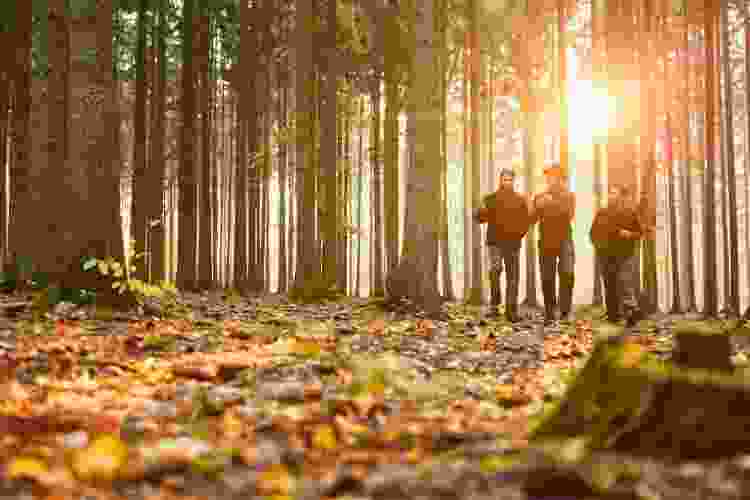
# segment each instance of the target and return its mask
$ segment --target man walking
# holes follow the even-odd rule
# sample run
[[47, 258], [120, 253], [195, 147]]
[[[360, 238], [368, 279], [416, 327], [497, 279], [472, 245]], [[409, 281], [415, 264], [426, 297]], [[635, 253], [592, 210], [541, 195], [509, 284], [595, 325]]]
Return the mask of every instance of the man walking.
[[491, 305], [495, 316], [497, 309], [501, 301], [500, 278], [504, 267], [506, 275], [506, 287], [505, 316], [508, 321], [516, 323], [519, 319], [517, 305], [519, 285], [521, 241], [528, 231], [530, 224], [530, 202], [514, 190], [514, 171], [505, 167], [500, 174], [500, 184], [498, 190], [484, 197], [484, 206], [474, 213], [474, 218], [480, 223], [488, 223], [486, 242], [490, 260]]
[[[543, 169], [547, 186], [545, 191], [536, 195], [533, 202], [532, 224], [540, 221], [539, 257], [542, 285], [545, 307], [545, 323], [551, 323], [555, 318], [555, 311], [558, 303], [562, 320], [570, 320], [574, 282], [575, 254], [572, 235], [572, 222], [575, 211], [575, 195], [567, 189], [567, 174], [557, 162]], [[557, 291], [556, 279], [559, 274], [559, 303]]]
[[591, 226], [590, 237], [596, 249], [596, 256], [604, 279], [606, 309], [608, 322], [618, 322], [621, 318], [621, 305], [624, 305], [627, 320], [630, 326], [641, 318], [633, 285], [633, 277], [637, 255], [636, 251], [638, 242], [645, 232], [637, 210], [633, 205], [631, 191], [627, 185], [615, 185], [610, 188], [607, 206], [597, 211]]

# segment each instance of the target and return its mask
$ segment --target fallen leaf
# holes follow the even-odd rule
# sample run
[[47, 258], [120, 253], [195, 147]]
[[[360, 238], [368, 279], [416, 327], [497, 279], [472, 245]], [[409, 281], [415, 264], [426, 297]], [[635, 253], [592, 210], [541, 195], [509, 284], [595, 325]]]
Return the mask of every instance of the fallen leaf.
[[46, 464], [39, 459], [34, 457], [19, 457], [14, 459], [8, 464], [6, 474], [9, 479], [15, 479], [26, 478], [40, 481], [44, 475], [48, 473], [48, 468]]
[[336, 448], [337, 444], [336, 432], [332, 426], [327, 424], [323, 424], [316, 427], [313, 432], [312, 439], [312, 445], [316, 448], [323, 450], [332, 450]]
[[93, 441], [87, 448], [75, 451], [72, 461], [72, 467], [75, 474], [79, 479], [86, 481], [96, 480], [111, 481], [117, 478], [119, 472], [127, 462], [128, 454], [128, 446], [116, 436], [110, 435], [105, 435]]
[[270, 466], [259, 474], [257, 482], [257, 488], [261, 494], [270, 495], [276, 494], [289, 495], [293, 489], [294, 479], [285, 465], [281, 464], [276, 464]]

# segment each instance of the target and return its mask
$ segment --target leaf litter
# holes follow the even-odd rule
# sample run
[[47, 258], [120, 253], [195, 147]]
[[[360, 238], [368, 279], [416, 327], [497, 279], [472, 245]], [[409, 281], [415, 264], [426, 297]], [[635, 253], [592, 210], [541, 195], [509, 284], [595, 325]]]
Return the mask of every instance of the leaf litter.
[[[274, 498], [332, 498], [352, 493], [374, 498], [408, 496], [408, 474], [441, 476], [428, 471], [448, 467], [454, 475], [472, 459], [482, 474], [493, 473], [519, 461], [515, 453], [526, 448], [530, 420], [564, 391], [566, 382], [583, 363], [593, 344], [594, 321], [586, 318], [548, 333], [535, 318], [517, 325], [483, 320], [471, 308], [455, 307], [446, 323], [385, 311], [365, 301], [349, 300], [313, 306], [292, 304], [282, 300], [232, 299], [230, 303], [204, 295], [184, 299], [195, 314], [183, 319], [119, 318], [103, 320], [79, 314], [79, 319], [55, 318], [34, 322], [20, 316], [0, 333], [0, 457], [3, 498], [32, 490], [39, 498], [72, 499], [87, 495], [97, 498], [245, 498], [256, 494]], [[659, 343], [648, 335], [635, 336], [632, 344], [655, 351]]]

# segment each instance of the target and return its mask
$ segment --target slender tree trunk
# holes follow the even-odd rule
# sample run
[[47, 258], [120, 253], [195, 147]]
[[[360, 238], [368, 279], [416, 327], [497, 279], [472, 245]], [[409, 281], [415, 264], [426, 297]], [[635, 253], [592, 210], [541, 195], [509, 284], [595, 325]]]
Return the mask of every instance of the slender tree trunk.
[[683, 212], [683, 240], [685, 244], [685, 261], [687, 297], [687, 310], [691, 312], [697, 312], [695, 285], [695, 270], [693, 214], [693, 182], [691, 170], [691, 135], [690, 128], [692, 113], [690, 112], [689, 97], [691, 90], [691, 85], [689, 57], [690, 52], [689, 35], [689, 25], [685, 31], [684, 45], [686, 62], [683, 66], [683, 75], [685, 90], [683, 109], [684, 121], [682, 128], [683, 146], [683, 154], [684, 158], [682, 174], [684, 195]]
[[383, 279], [383, 239], [382, 230], [383, 226], [382, 209], [382, 196], [380, 150], [381, 136], [380, 132], [381, 126], [381, 115], [380, 110], [381, 104], [380, 81], [377, 77], [372, 83], [371, 91], [373, 108], [372, 123], [372, 132], [370, 145], [372, 181], [371, 185], [372, 193], [373, 250], [371, 257], [373, 261], [372, 272], [372, 287], [370, 295], [376, 297], [381, 297], [385, 295]]
[[[665, 160], [667, 168], [667, 178], [669, 203], [667, 207], [670, 220], [670, 246], [672, 258], [672, 289], [673, 293], [671, 313], [675, 314], [682, 313], [680, 287], [680, 272], [678, 248], [678, 227], [676, 217], [675, 184], [677, 180], [673, 170], [674, 166], [672, 155], [672, 128], [669, 113], [666, 118], [666, 155]], [[665, 78], [665, 86], [669, 79]]]
[[164, 242], [165, 228], [164, 205], [164, 180], [166, 173], [165, 148], [165, 128], [167, 68], [166, 59], [166, 0], [160, 0], [158, 12], [158, 30], [154, 39], [158, 40], [157, 57], [156, 65], [157, 69], [153, 87], [152, 104], [151, 158], [149, 171], [152, 175], [149, 190], [153, 197], [150, 204], [153, 208], [152, 216], [158, 218], [160, 224], [152, 229], [150, 242], [152, 279], [157, 282], [166, 279]]
[[254, 112], [252, 107], [255, 99], [252, 93], [254, 89], [249, 86], [249, 82], [254, 75], [251, 69], [256, 49], [255, 38], [255, 33], [250, 32], [251, 15], [248, 2], [240, 2], [240, 47], [238, 59], [237, 72], [240, 76], [235, 83], [237, 97], [236, 112], [238, 131], [236, 136], [237, 172], [235, 179], [235, 196], [234, 207], [235, 211], [234, 230], [234, 285], [238, 290], [246, 291], [248, 284], [248, 270], [249, 266], [248, 245], [248, 159], [248, 139], [248, 134], [256, 131], [249, 127], [250, 114]]
[[739, 245], [738, 238], [739, 230], [737, 216], [736, 183], [736, 177], [734, 153], [734, 120], [733, 108], [734, 90], [732, 74], [730, 67], [730, 41], [728, 12], [730, 4], [726, 3], [720, 8], [722, 9], [724, 40], [724, 59], [723, 68], [725, 84], [725, 99], [724, 112], [726, 123], [725, 129], [726, 133], [726, 164], [727, 174], [726, 178], [728, 185], [728, 221], [729, 243], [727, 249], [729, 253], [729, 265], [730, 281], [728, 290], [729, 294], [727, 302], [732, 315], [736, 317], [740, 312], [739, 285]]
[[[600, 0], [592, 0], [592, 4], [591, 8], [592, 14], [592, 61], [594, 77], [594, 81], [598, 83], [602, 80], [602, 71], [601, 56], [602, 42], [601, 18], [597, 13]], [[594, 206], [597, 211], [602, 207], [602, 146], [599, 134], [596, 134], [593, 140], [593, 175]], [[602, 272], [599, 259], [594, 258], [593, 294], [592, 305], [599, 306], [603, 305], [602, 284]]]
[[325, 215], [322, 227], [323, 237], [323, 274], [325, 281], [325, 286], [329, 289], [339, 284], [338, 273], [338, 245], [339, 199], [337, 195], [338, 153], [338, 139], [337, 126], [338, 118], [337, 85], [338, 71], [336, 63], [336, 1], [328, 0], [327, 5], [328, 10], [325, 15], [327, 27], [325, 52], [322, 56], [325, 74], [322, 91], [323, 103], [321, 104], [320, 153], [323, 194]]
[[89, 171], [88, 178], [95, 179], [92, 190], [97, 193], [102, 201], [101, 207], [106, 213], [102, 219], [101, 231], [103, 242], [92, 242], [92, 246], [101, 248], [104, 255], [109, 255], [121, 262], [124, 256], [123, 228], [120, 201], [120, 184], [122, 169], [120, 150], [120, 106], [118, 101], [117, 82], [114, 77], [113, 66], [113, 30], [114, 2], [110, 0], [99, 0], [97, 7], [97, 72], [105, 97], [102, 110], [102, 130], [97, 147], [99, 157], [92, 164], [94, 171], [99, 173], [99, 177]]
[[384, 67], [385, 91], [386, 95], [385, 106], [384, 139], [383, 145], [384, 151], [384, 181], [386, 261], [386, 272], [391, 272], [398, 263], [399, 255], [399, 239], [400, 235], [399, 220], [400, 179], [399, 174], [399, 125], [398, 116], [402, 105], [399, 101], [398, 74], [395, 60], [398, 56], [401, 49], [398, 45], [398, 29], [397, 18], [393, 16], [385, 20], [386, 35], [384, 39], [385, 44]]
[[[442, 146], [441, 167], [441, 217], [440, 240], [442, 260], [443, 295], [446, 301], [455, 301], [454, 289], [452, 279], [449, 238], [448, 213], [448, 204], [449, 204], [447, 187], [448, 183], [448, 145], [447, 126], [448, 122], [447, 111], [447, 99], [448, 85], [450, 76], [446, 70], [448, 64], [444, 64], [441, 82], [441, 141]], [[447, 21], [447, 14], [442, 8], [441, 17], [443, 30], [441, 34], [441, 56], [446, 63], [448, 58], [447, 43], [447, 31], [446, 27]]]
[[315, 159], [314, 98], [313, 37], [314, 9], [313, 0], [296, 0], [297, 12], [295, 31], [296, 67], [296, 86], [295, 90], [298, 132], [296, 165], [298, 182], [299, 222], [301, 237], [298, 253], [298, 266], [295, 278], [294, 295], [304, 299], [311, 299], [318, 293], [320, 284], [320, 259], [316, 239], [316, 218]]
[[360, 96], [359, 101], [359, 109], [357, 122], [359, 130], [358, 137], [359, 141], [358, 156], [358, 182], [357, 197], [358, 201], [357, 206], [357, 241], [356, 264], [356, 274], [355, 287], [357, 296], [361, 296], [361, 243], [364, 232], [362, 228], [362, 216], [364, 173], [364, 143], [363, 139], [364, 133], [363, 121], [364, 111], [364, 98]]
[[212, 179], [211, 166], [211, 159], [213, 155], [213, 145], [211, 139], [211, 131], [214, 126], [211, 111], [211, 95], [214, 91], [210, 70], [211, 66], [211, 52], [210, 48], [213, 35], [210, 28], [211, 21], [208, 0], [201, 0], [200, 7], [201, 11], [198, 31], [200, 39], [198, 60], [202, 66], [199, 70], [201, 85], [201, 156], [200, 169], [201, 173], [199, 239], [199, 276], [201, 289], [210, 289], [214, 287], [215, 283], [212, 271], [216, 242], [212, 238], [212, 210], [211, 183]]
[[[147, 86], [145, 74], [146, 26], [146, 14], [148, 0], [139, 0], [137, 27], [136, 61], [135, 102], [133, 121], [134, 132], [133, 141], [133, 159], [132, 210], [130, 239], [135, 241], [135, 251], [140, 252], [146, 251], [147, 221], [152, 215], [148, 211], [150, 177], [147, 172], [146, 157], [146, 102]], [[142, 280], [146, 280], [147, 270], [140, 261], [137, 265], [135, 277]]]
[[703, 243], [704, 269], [703, 277], [704, 285], [704, 314], [708, 317], [716, 317], [718, 312], [717, 287], [717, 276], [715, 194], [715, 156], [716, 158], [714, 119], [714, 107], [715, 93], [714, 84], [715, 64], [714, 60], [716, 41], [715, 33], [716, 21], [716, 9], [711, 2], [707, 2], [704, 28], [706, 35], [705, 47], [706, 51], [706, 67], [705, 71], [706, 79], [705, 121], [704, 125], [706, 157], [703, 204], [704, 239]]
[[[288, 282], [287, 269], [287, 212], [287, 158], [288, 142], [285, 137], [279, 141], [279, 158], [278, 162], [279, 174], [279, 237], [278, 246], [279, 250], [278, 273], [278, 293], [285, 294], [288, 290], [287, 286]], [[287, 69], [282, 67], [282, 63], [279, 61], [277, 70], [278, 80], [278, 85], [280, 94], [277, 110], [280, 130], [286, 133], [288, 125], [287, 118], [288, 88]]]
[[[480, 66], [482, 62], [480, 53], [478, 15], [479, 8], [478, 0], [468, 0], [467, 5], [469, 18], [470, 50], [469, 62], [471, 75], [470, 88], [470, 130], [471, 192], [472, 198], [471, 205], [472, 211], [481, 205], [481, 150], [480, 127], [480, 104], [479, 100], [480, 80]], [[480, 224], [472, 223], [470, 226], [472, 230], [471, 245], [472, 253], [471, 262], [472, 266], [471, 277], [471, 293], [469, 297], [469, 302], [479, 306], [483, 301], [483, 288], [481, 230]]]
[[[15, 52], [12, 62], [14, 97], [12, 132], [13, 154], [10, 171], [10, 184], [8, 250], [8, 259], [5, 264], [10, 266], [17, 258], [27, 256], [32, 242], [32, 235], [28, 228], [27, 221], [32, 208], [31, 155], [33, 144], [31, 138], [31, 109], [32, 105], [31, 86], [32, 16], [32, 2], [18, 2], [15, 9], [14, 38], [13, 48]], [[30, 276], [18, 276], [22, 279], [30, 279]]]
[[[472, 248], [473, 227], [472, 208], [472, 183], [470, 153], [471, 136], [472, 132], [470, 126], [469, 90], [471, 77], [470, 70], [471, 60], [470, 62], [471, 33], [466, 32], [463, 50], [463, 61], [464, 71], [462, 84], [463, 96], [463, 111], [462, 116], [464, 136], [463, 147], [463, 210], [464, 220], [463, 235], [464, 243], [463, 268], [462, 276], [463, 280], [463, 298], [464, 302], [470, 301], [473, 281], [472, 276]], [[414, 165], [410, 162], [409, 169]]]
[[44, 182], [36, 185], [47, 189], [42, 189], [42, 199], [57, 205], [57, 209], [49, 213], [48, 237], [52, 237], [56, 241], [55, 256], [36, 247], [34, 264], [49, 273], [50, 283], [60, 285], [65, 276], [63, 269], [68, 263], [62, 264], [58, 261], [59, 255], [69, 257], [77, 240], [75, 232], [70, 231], [70, 222], [79, 216], [79, 199], [64, 200], [59, 198], [60, 194], [54, 186], [80, 182], [72, 168], [72, 163], [67, 161], [67, 110], [68, 74], [67, 25], [68, 19], [67, 4], [66, 0], [49, 0], [48, 5], [48, 49], [49, 71], [47, 80], [48, 130], [46, 157], [49, 175], [45, 176]]
[[193, 52], [193, 16], [195, 0], [184, 0], [183, 7], [183, 42], [182, 53], [183, 61], [181, 82], [182, 88], [181, 105], [182, 117], [180, 143], [181, 154], [180, 163], [179, 204], [180, 209], [179, 224], [179, 233], [178, 285], [181, 289], [192, 290], [197, 288], [196, 271], [197, 199], [197, 187], [194, 143], [195, 139], [195, 94]]

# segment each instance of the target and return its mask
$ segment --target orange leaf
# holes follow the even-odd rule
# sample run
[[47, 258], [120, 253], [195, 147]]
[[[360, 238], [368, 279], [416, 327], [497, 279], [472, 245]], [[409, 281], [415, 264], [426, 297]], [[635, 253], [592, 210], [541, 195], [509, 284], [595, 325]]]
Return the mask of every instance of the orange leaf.
[[385, 321], [381, 319], [374, 319], [368, 326], [368, 333], [375, 335], [383, 335], [387, 326]]

